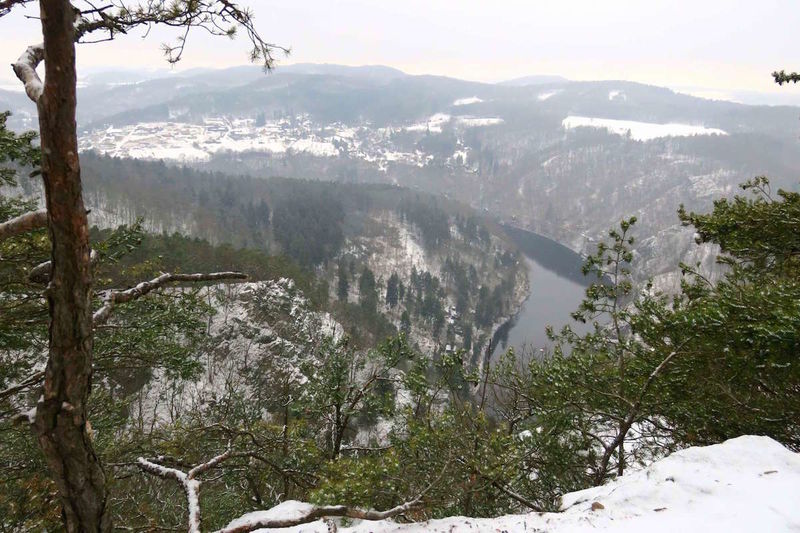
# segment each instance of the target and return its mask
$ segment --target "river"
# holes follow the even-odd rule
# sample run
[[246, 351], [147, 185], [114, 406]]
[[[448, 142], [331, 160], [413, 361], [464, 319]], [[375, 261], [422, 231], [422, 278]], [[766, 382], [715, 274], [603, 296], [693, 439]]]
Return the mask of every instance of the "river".
[[494, 356], [510, 347], [514, 347], [515, 353], [522, 357], [540, 354], [552, 346], [545, 332], [546, 326], [551, 324], [557, 331], [567, 324], [571, 324], [576, 332], [583, 333], [591, 326], [575, 322], [570, 316], [578, 307], [585, 295], [585, 288], [589, 279], [583, 276], [581, 269], [583, 260], [579, 254], [548, 238], [523, 230], [509, 226], [503, 226], [506, 232], [525, 255], [528, 271], [530, 293], [517, 315], [498, 329], [494, 338]]

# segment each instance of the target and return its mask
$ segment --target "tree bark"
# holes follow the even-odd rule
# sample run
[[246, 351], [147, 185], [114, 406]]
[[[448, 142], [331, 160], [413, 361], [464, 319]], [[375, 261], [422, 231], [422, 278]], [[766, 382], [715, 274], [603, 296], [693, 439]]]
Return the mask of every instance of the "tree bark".
[[87, 402], [91, 386], [92, 368], [92, 326], [89, 230], [82, 195], [76, 126], [76, 80], [74, 34], [75, 13], [68, 0], [40, 0], [41, 20], [44, 39], [45, 87], [37, 102], [42, 150], [42, 172], [49, 223], [52, 269], [47, 294], [50, 318], [49, 357], [46, 369], [43, 395], [37, 406], [34, 430], [58, 490], [66, 532], [94, 532], [111, 530], [110, 514], [106, 512], [106, 478], [87, 431]]

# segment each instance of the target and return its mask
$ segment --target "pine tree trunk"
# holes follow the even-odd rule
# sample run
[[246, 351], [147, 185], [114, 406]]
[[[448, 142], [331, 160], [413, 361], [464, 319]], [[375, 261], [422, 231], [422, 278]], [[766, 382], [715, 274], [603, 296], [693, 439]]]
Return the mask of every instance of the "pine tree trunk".
[[87, 402], [90, 390], [92, 369], [92, 327], [90, 250], [87, 218], [82, 196], [76, 126], [76, 82], [74, 32], [75, 13], [68, 0], [40, 0], [42, 29], [44, 38], [45, 76], [44, 91], [38, 103], [42, 156], [42, 168], [52, 247], [52, 272], [47, 294], [50, 318], [49, 343], [49, 358], [46, 369], [43, 397], [37, 408], [35, 428], [39, 443], [58, 489], [65, 527], [68, 532], [94, 532], [110, 530], [110, 517], [106, 511], [105, 474], [92, 446], [87, 430]]

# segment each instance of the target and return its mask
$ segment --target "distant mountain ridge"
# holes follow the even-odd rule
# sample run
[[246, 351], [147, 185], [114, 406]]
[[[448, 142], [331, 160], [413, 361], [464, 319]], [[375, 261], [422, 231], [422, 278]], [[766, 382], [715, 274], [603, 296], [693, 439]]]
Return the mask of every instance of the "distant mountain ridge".
[[497, 83], [500, 85], [521, 87], [519, 86], [542, 85], [547, 84], [562, 83], [571, 81], [564, 77], [557, 75], [529, 75], [504, 81]]
[[[282, 67], [266, 75], [256, 67], [193, 71], [130, 84], [86, 86], [78, 92], [81, 148], [122, 157], [157, 159], [231, 173], [320, 179], [330, 181], [397, 184], [456, 199], [505, 222], [549, 237], [585, 254], [624, 216], [638, 215], [641, 276], [656, 276], [657, 286], [675, 289], [677, 261], [713, 263], [713, 255], [695, 245], [688, 230], [681, 228], [674, 212], [681, 203], [694, 210], [709, 210], [712, 198], [734, 194], [736, 185], [756, 175], [770, 175], [776, 187], [796, 188], [800, 167], [798, 107], [754, 106], [695, 97], [665, 88], [624, 81], [558, 81], [539, 76], [508, 85], [473, 82], [438, 76], [415, 76], [382, 66], [298, 65]], [[0, 103], [17, 112], [16, 118], [32, 128], [34, 112], [21, 93], [0, 92]]]

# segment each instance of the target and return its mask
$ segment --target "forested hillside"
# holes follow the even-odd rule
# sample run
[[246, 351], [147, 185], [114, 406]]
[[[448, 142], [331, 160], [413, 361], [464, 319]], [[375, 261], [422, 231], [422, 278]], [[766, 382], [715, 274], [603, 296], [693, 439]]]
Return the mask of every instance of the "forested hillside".
[[[608, 228], [627, 215], [639, 215], [643, 245], [637, 258], [642, 283], [652, 276], [660, 289], [679, 291], [679, 276], [671, 257], [690, 263], [702, 260], [708, 275], [717, 276], [710, 250], [693, 248], [691, 234], [682, 229], [673, 213], [676, 204], [698, 209], [715, 195], [733, 195], [737, 184], [755, 175], [768, 175], [781, 187], [794, 188], [800, 162], [795, 146], [798, 109], [787, 106], [753, 106], [697, 98], [663, 88], [622, 81], [578, 82], [559, 79], [524, 85], [487, 84], [434, 76], [413, 76], [388, 68], [301, 65], [282, 69], [265, 78], [255, 68], [196, 72], [179, 76], [112, 85], [101, 79], [87, 85], [81, 125], [81, 149], [125, 157], [172, 160], [227, 173], [365, 183], [390, 183], [454, 198], [507, 223], [545, 235], [585, 255]], [[11, 94], [7, 101], [22, 119], [27, 107]]]
[[[135, 527], [170, 527], [185, 521], [185, 502], [174, 484], [146, 475], [204, 463], [216, 455], [218, 474], [203, 477], [200, 510], [208, 527], [221, 527], [243, 513], [293, 499], [348, 505], [330, 513], [365, 517], [362, 507], [400, 509], [408, 520], [460, 515], [477, 516], [559, 508], [562, 493], [596, 485], [686, 446], [719, 442], [743, 434], [767, 434], [791, 449], [798, 449], [797, 356], [800, 316], [796, 256], [798, 193], [772, 191], [766, 179], [755, 179], [735, 201], [718, 200], [708, 215], [681, 210], [681, 220], [696, 229], [698, 240], [720, 245], [728, 273], [714, 285], [685, 265], [683, 291], [677, 298], [634, 288], [631, 264], [637, 244], [635, 219], [624, 220], [586, 261], [585, 273], [596, 278], [574, 318], [596, 323], [590, 333], [551, 332], [558, 346], [550, 357], [523, 362], [512, 350], [491, 366], [474, 367], [462, 347], [437, 353], [415, 351], [404, 334], [368, 346], [352, 344], [349, 328], [333, 317], [353, 318], [336, 306], [349, 303], [362, 311], [386, 304], [389, 320], [403, 310], [429, 319], [428, 297], [449, 282], [458, 301], [471, 274], [450, 255], [445, 257], [440, 280], [415, 270], [400, 297], [400, 279], [387, 279], [385, 298], [370, 273], [375, 254], [364, 253], [371, 233], [363, 228], [328, 269], [307, 270], [287, 259], [176, 235], [146, 235], [137, 226], [94, 232], [95, 305], [108, 304], [108, 287], [124, 287], [167, 271], [240, 269], [251, 276], [246, 284], [179, 285], [119, 305], [110, 321], [96, 314], [94, 386], [89, 407], [91, 441], [114, 476], [110, 509], [118, 522]], [[3, 477], [12, 481], [0, 500], [4, 528], [49, 530], [59, 523], [58, 503], [27, 426], [41, 381], [48, 322], [45, 302], [38, 296], [43, 268], [29, 269], [46, 258], [47, 235], [42, 230], [2, 239], [4, 294], [0, 339], [3, 344]], [[413, 193], [382, 222], [406, 219], [419, 230], [419, 248], [463, 250], [471, 267], [497, 237], [464, 212], [450, 217]], [[243, 179], [243, 183], [291, 198], [293, 192], [319, 184]], [[394, 188], [379, 187], [350, 197], [377, 207]], [[5, 196], [2, 219], [8, 220], [31, 206], [24, 200]], [[327, 275], [338, 289], [332, 315], [324, 311], [335, 298], [323, 288]], [[476, 328], [486, 315], [482, 290], [472, 320]], [[385, 235], [386, 228], [363, 214], [353, 219]], [[177, 170], [170, 185], [186, 187], [191, 181]], [[333, 202], [342, 185], [323, 185]], [[315, 520], [313, 513], [289, 519], [291, 524]], [[24, 162], [28, 152], [17, 150], [6, 155]], [[356, 291], [341, 290], [344, 278], [358, 285]], [[272, 524], [274, 513], [248, 524]], [[359, 315], [351, 323], [362, 330], [367, 322]], [[125, 169], [125, 161], [100, 160]], [[20, 147], [30, 140], [7, 137]], [[224, 185], [205, 174], [206, 184]], [[343, 222], [344, 236], [356, 234]], [[143, 169], [169, 169], [149, 163]], [[151, 292], [146, 284], [132, 290]]]
[[[250, 249], [288, 256], [316, 279], [313, 298], [347, 324], [352, 334], [371, 345], [388, 335], [403, 329], [418, 346], [432, 352], [463, 347], [471, 354], [472, 363], [477, 363], [495, 328], [514, 314], [527, 295], [526, 268], [504, 230], [471, 210], [452, 201], [388, 185], [369, 186], [273, 178], [267, 179], [231, 176], [153, 162], [111, 158], [87, 153], [83, 157], [87, 204], [91, 207], [90, 222], [106, 229], [142, 220], [143, 227], [157, 234], [171, 235], [175, 232], [231, 246], [231, 250]], [[37, 190], [29, 181], [21, 191], [34, 196]]]

